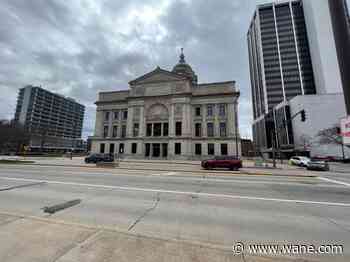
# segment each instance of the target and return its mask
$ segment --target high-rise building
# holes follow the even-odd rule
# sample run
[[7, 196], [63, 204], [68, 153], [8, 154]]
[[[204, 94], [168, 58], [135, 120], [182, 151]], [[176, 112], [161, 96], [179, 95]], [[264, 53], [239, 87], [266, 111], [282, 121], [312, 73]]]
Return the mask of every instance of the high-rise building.
[[253, 104], [254, 122], [253, 127], [254, 141], [263, 147], [271, 147], [272, 140], [268, 130], [271, 130], [271, 114], [269, 114], [275, 106], [298, 95], [310, 94], [314, 94], [316, 91], [307, 32], [305, 22], [304, 13], [301, 1], [286, 1], [282, 2], [259, 5], [253, 17], [248, 33], [248, 45], [249, 53]]
[[[293, 136], [293, 125], [287, 120], [291, 118], [291, 110], [288, 102], [296, 96], [338, 94], [343, 92], [342, 87], [341, 75], [332, 23], [329, 0], [285, 0], [259, 5], [255, 12], [247, 35], [249, 55], [254, 119], [253, 126], [253, 136], [255, 144], [261, 149], [271, 149], [274, 143], [285, 146], [294, 146], [295, 134]], [[283, 128], [279, 128], [283, 122]]]
[[25, 128], [31, 133], [31, 140], [29, 145], [32, 150], [68, 150], [75, 146], [76, 141], [81, 138], [84, 113], [85, 107], [74, 100], [74, 99], [65, 97], [61, 95], [50, 92], [40, 87], [32, 86], [29, 85], [19, 90], [16, 110], [15, 115], [15, 121], [25, 126]]
[[332, 20], [333, 29], [334, 33], [340, 70], [342, 79], [343, 89], [347, 111], [347, 115], [350, 115], [350, 59], [350, 21], [348, 5], [347, 6], [346, 0], [329, 0], [329, 3]]

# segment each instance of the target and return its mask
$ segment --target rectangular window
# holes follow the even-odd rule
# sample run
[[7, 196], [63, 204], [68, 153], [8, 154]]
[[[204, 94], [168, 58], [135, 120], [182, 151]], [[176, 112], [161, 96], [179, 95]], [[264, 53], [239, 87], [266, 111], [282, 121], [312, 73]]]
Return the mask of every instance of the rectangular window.
[[113, 126], [113, 130], [112, 135], [113, 137], [117, 137], [118, 133], [118, 126]]
[[198, 105], [195, 109], [195, 116], [201, 116], [201, 107], [199, 106]]
[[214, 155], [215, 153], [215, 147], [213, 143], [209, 143], [208, 146], [208, 155]]
[[126, 137], [126, 125], [123, 125], [122, 128], [121, 133], [121, 137], [124, 138]]
[[226, 131], [226, 123], [220, 123], [220, 136], [222, 137], [226, 137], [227, 136]]
[[145, 145], [145, 156], [148, 157], [150, 156], [150, 144], [148, 143], [146, 144]]
[[196, 123], [195, 126], [195, 136], [197, 137], [201, 137], [202, 136], [201, 123]]
[[181, 143], [175, 143], [175, 155], [181, 155]]
[[137, 143], [132, 143], [132, 151], [131, 149], [132, 153], [132, 154], [136, 154], [137, 152]]
[[168, 123], [163, 123], [163, 136], [168, 136], [169, 127]]
[[225, 116], [226, 114], [226, 108], [225, 104], [220, 104], [219, 107], [219, 115], [221, 116]]
[[221, 155], [227, 155], [228, 153], [228, 151], [227, 144], [221, 144]]
[[214, 124], [212, 123], [207, 123], [207, 136], [210, 137], [214, 137]]
[[119, 111], [114, 111], [114, 120], [118, 120], [119, 118]]
[[105, 121], [109, 121], [110, 112], [105, 112], [104, 119]]
[[147, 137], [152, 136], [152, 124], [147, 124], [146, 132], [146, 136], [149, 136]]
[[125, 110], [123, 112], [123, 120], [127, 120], [128, 116], [128, 112], [129, 111]]
[[182, 122], [176, 122], [176, 126], [175, 128], [176, 130], [175, 129], [176, 136], [182, 136]]
[[200, 144], [195, 144], [195, 154], [197, 155], [201, 155], [202, 153], [202, 145]]
[[133, 135], [134, 137], [138, 137], [139, 135], [139, 124], [138, 123], [134, 123], [133, 131]]
[[157, 136], [155, 137], [161, 136], [161, 130], [162, 124], [160, 123], [155, 123], [154, 125], [153, 136]]
[[103, 137], [108, 137], [108, 128], [109, 130], [108, 126], [104, 126], [103, 133]]
[[120, 154], [124, 154], [124, 145], [125, 144], [121, 143], [119, 145], [119, 152]]
[[102, 143], [100, 145], [100, 153], [103, 153], [101, 154], [105, 153], [105, 145], [106, 144]]
[[207, 116], [209, 117], [213, 116], [213, 105], [207, 105]]

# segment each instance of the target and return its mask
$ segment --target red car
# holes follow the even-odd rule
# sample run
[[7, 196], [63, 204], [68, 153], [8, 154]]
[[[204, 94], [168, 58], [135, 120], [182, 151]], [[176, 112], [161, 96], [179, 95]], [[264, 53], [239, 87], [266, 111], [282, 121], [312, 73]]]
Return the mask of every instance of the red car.
[[218, 156], [213, 159], [209, 160], [204, 160], [201, 162], [201, 166], [205, 169], [220, 168], [228, 168], [231, 170], [237, 170], [240, 168], [242, 168], [242, 161], [238, 158], [234, 156]]

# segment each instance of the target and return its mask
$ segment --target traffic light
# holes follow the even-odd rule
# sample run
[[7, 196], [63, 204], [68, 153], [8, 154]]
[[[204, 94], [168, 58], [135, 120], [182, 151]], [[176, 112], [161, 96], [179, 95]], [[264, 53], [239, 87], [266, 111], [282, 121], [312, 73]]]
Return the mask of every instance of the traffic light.
[[301, 113], [301, 121], [304, 122], [306, 121], [306, 114], [305, 110], [302, 110]]

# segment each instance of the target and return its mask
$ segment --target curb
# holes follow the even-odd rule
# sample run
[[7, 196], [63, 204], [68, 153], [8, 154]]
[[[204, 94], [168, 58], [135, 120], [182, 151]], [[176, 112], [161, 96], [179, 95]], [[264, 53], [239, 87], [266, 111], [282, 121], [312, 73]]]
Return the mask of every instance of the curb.
[[[193, 173], [210, 174], [214, 175], [217, 174], [231, 176], [240, 175], [244, 175], [267, 176], [286, 177], [303, 178], [312, 178], [317, 177], [317, 175], [311, 174], [306, 175], [294, 174], [281, 174], [263, 173], [265, 172], [259, 173], [247, 171], [230, 171], [216, 170], [215, 172], [211, 171], [203, 170], [173, 170], [157, 168], [149, 168], [151, 169], [139, 168], [119, 167], [111, 169], [112, 168], [105, 168], [93, 166], [79, 165], [73, 165], [53, 164], [31, 163], [23, 163], [19, 165], [26, 166], [24, 165], [33, 166], [46, 166], [48, 167], [53, 166], [62, 167], [85, 168], [96, 169], [100, 170], [103, 169], [111, 171], [112, 170], [116, 170], [120, 169], [125, 170], [131, 170], [148, 171], [171, 172], [178, 172]], [[17, 165], [15, 164], [8, 164], [11, 165]]]

